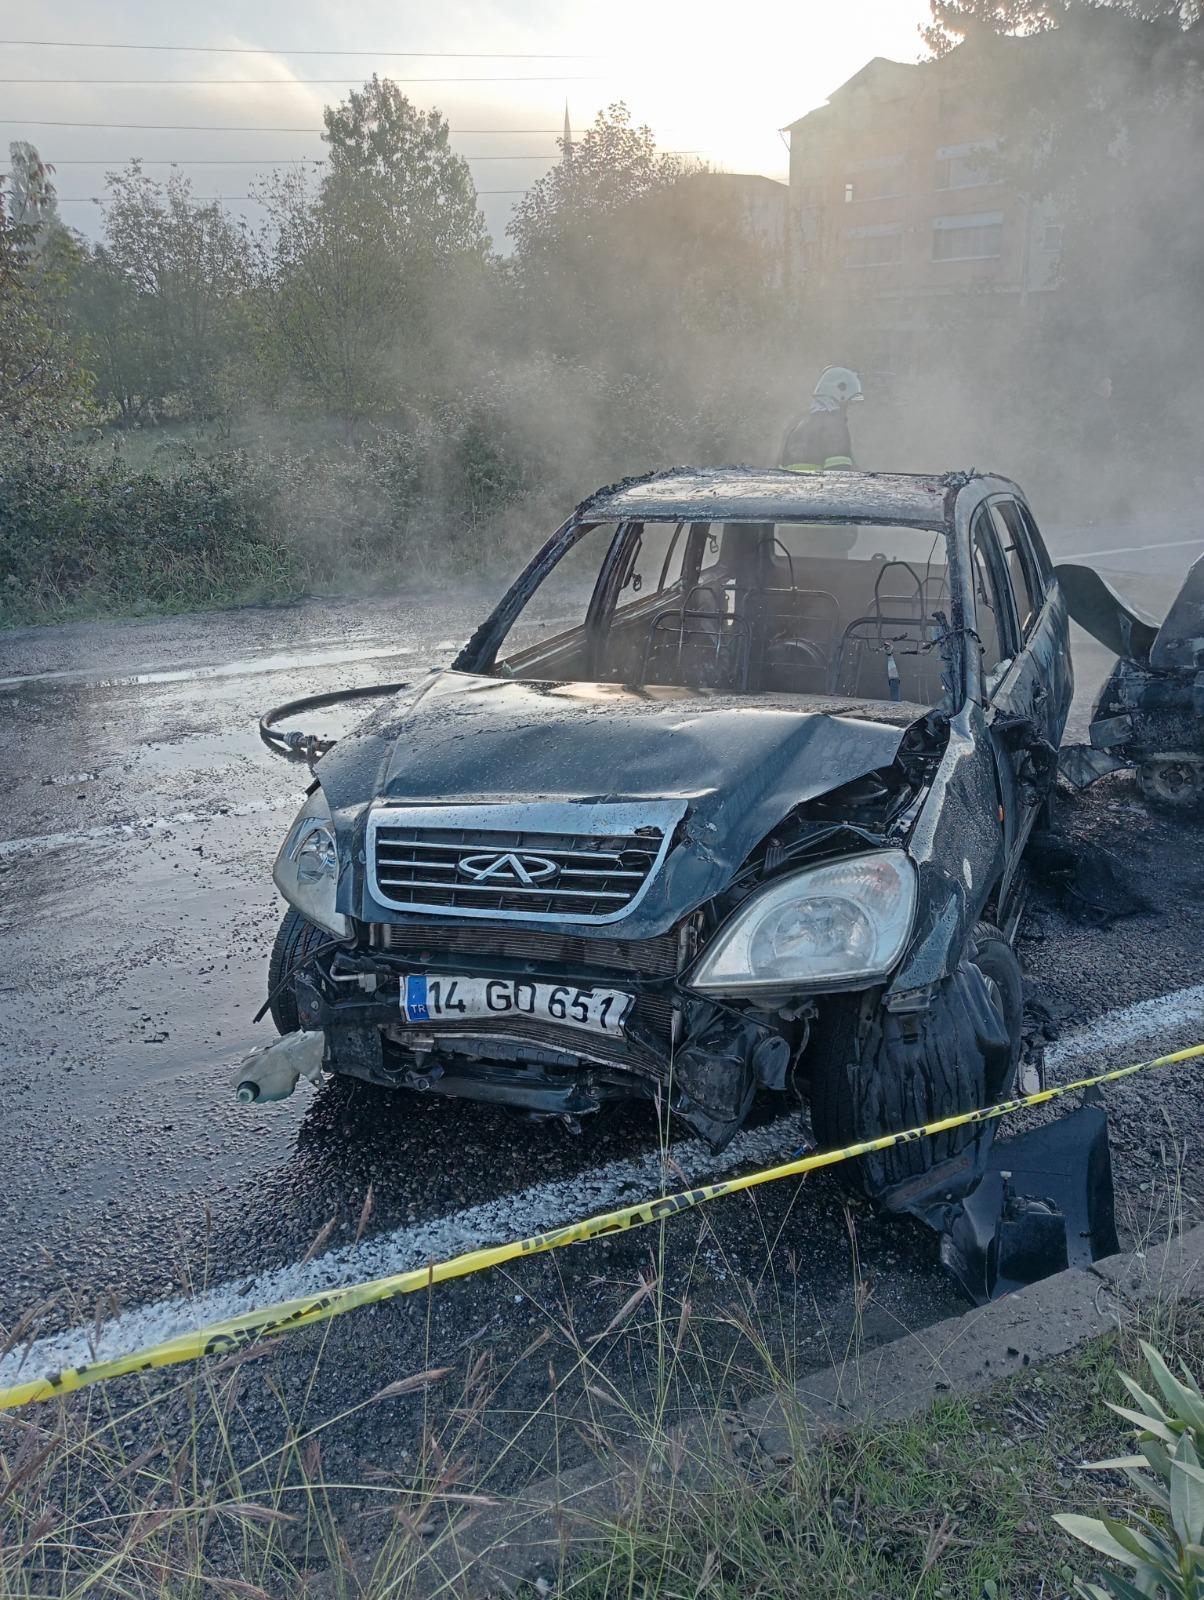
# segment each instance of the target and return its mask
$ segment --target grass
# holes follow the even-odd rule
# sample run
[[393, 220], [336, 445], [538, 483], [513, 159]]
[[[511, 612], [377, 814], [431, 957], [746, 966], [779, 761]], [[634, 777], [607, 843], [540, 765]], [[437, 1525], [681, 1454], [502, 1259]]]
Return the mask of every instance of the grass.
[[[207, 1595], [373, 1600], [430, 1593], [432, 1563], [454, 1573], [471, 1559], [473, 1524], [500, 1508], [491, 1481], [501, 1458], [519, 1452], [540, 1423], [552, 1426], [552, 1461], [570, 1443], [609, 1461], [635, 1443], [643, 1468], [626, 1476], [621, 1506], [593, 1516], [584, 1539], [567, 1548], [555, 1585], [524, 1592], [597, 1599], [695, 1596], [727, 1600], [833, 1593], [859, 1600], [1053, 1600], [1070, 1592], [1064, 1564], [1079, 1557], [1051, 1520], [1054, 1513], [1128, 1500], [1118, 1481], [1078, 1471], [1082, 1461], [1117, 1453], [1124, 1429], [1103, 1403], [1118, 1392], [1117, 1368], [1139, 1371], [1138, 1334], [1197, 1364], [1204, 1349], [1204, 1309], [1163, 1304], [1119, 1332], [971, 1398], [950, 1397], [914, 1420], [815, 1434], [790, 1407], [790, 1447], [773, 1460], [718, 1445], [731, 1391], [792, 1393], [794, 1341], [784, 1303], [781, 1317], [756, 1312], [758, 1285], [734, 1282], [729, 1310], [697, 1313], [692, 1291], [669, 1296], [660, 1251], [652, 1250], [646, 1272], [620, 1288], [608, 1326], [580, 1329], [566, 1299], [507, 1371], [471, 1347], [454, 1368], [425, 1366], [339, 1413], [322, 1415], [313, 1398], [332, 1330], [289, 1340], [304, 1379], [282, 1382], [279, 1340], [168, 1380], [164, 1374], [0, 1418], [0, 1600], [90, 1595], [136, 1600], [198, 1600]], [[404, 1420], [413, 1449], [389, 1451], [349, 1472], [333, 1441], [383, 1407]], [[498, 1406], [510, 1374], [521, 1362], [547, 1368], [547, 1399], [525, 1418]], [[869, 1295], [854, 1269], [852, 1334], [830, 1353], [837, 1363], [857, 1355], [857, 1305]], [[678, 1419], [699, 1412], [711, 1425], [682, 1434]], [[766, 1274], [779, 1251], [766, 1239]], [[692, 1276], [708, 1271], [701, 1249]]]
[[[734, 1478], [728, 1462], [696, 1462], [695, 1483], [645, 1481], [633, 1513], [599, 1529], [590, 1551], [570, 1565], [560, 1590], [584, 1600], [616, 1596], [701, 1595], [723, 1600], [833, 1593], [865, 1600], [940, 1600], [1063, 1595], [1070, 1585], [1059, 1573], [1071, 1553], [1051, 1514], [1111, 1500], [1115, 1490], [1077, 1473], [1077, 1463], [1111, 1452], [1121, 1430], [1102, 1399], [1117, 1392], [1116, 1365], [1132, 1362], [1124, 1339], [1110, 1335], [1069, 1356], [988, 1391], [975, 1401], [948, 1399], [913, 1421], [862, 1427], [837, 1437], [806, 1438], [801, 1421], [790, 1460], [760, 1473]], [[1202, 1324], [1187, 1345], [1198, 1350]]]
[[[1140, 1338], [1198, 1369], [1204, 1362], [1204, 1307], [1166, 1297], [1160, 1285], [1116, 1332], [972, 1396], [952, 1395], [911, 1420], [832, 1431], [814, 1428], [796, 1403], [806, 1320], [820, 1326], [825, 1346], [809, 1362], [852, 1367], [860, 1357], [875, 1286], [862, 1275], [855, 1209], [847, 1208], [849, 1282], [844, 1322], [806, 1316], [805, 1271], [790, 1244], [796, 1193], [775, 1210], [746, 1195], [755, 1236], [733, 1250], [715, 1215], [700, 1210], [694, 1244], [677, 1255], [683, 1224], [661, 1224], [638, 1253], [594, 1254], [607, 1289], [582, 1317], [580, 1276], [556, 1253], [495, 1275], [502, 1300], [525, 1299], [540, 1317], [525, 1350], [467, 1340], [448, 1356], [433, 1331], [434, 1297], [410, 1302], [418, 1321], [351, 1328], [351, 1317], [194, 1367], [131, 1379], [0, 1417], [0, 1600], [197, 1600], [216, 1594], [263, 1600], [393, 1600], [459, 1592], [463, 1573], [492, 1571], [491, 1549], [535, 1516], [539, 1503], [510, 1485], [544, 1474], [567, 1492], [583, 1462], [618, 1467], [615, 1496], [580, 1508], [540, 1587], [491, 1579], [471, 1592], [594, 1600], [783, 1600], [820, 1593], [875, 1600], [1066, 1600], [1084, 1557], [1052, 1521], [1054, 1513], [1130, 1506], [1122, 1478], [1080, 1471], [1083, 1462], [1120, 1453], [1128, 1438], [1104, 1401], [1121, 1397], [1118, 1371], [1141, 1372]], [[1173, 1149], [1158, 1196], [1130, 1219], [1141, 1250], [1183, 1228], [1182, 1150]], [[770, 1456], [731, 1427], [733, 1404], [764, 1394], [777, 1398], [787, 1423]], [[340, 1335], [354, 1336], [361, 1369], [378, 1372], [379, 1390], [348, 1406]], [[516, 1410], [511, 1380], [526, 1372], [543, 1398]], [[395, 1378], [399, 1349], [414, 1350], [413, 1369]], [[0, 1355], [29, 1335], [21, 1328], [0, 1339]]]

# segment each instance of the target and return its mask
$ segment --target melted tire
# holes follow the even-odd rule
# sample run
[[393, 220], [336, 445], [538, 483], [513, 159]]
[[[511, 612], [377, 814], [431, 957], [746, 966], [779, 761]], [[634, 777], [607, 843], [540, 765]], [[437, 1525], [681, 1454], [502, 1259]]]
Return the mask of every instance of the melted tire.
[[[927, 1011], [911, 1016], [886, 1012], [879, 995], [840, 997], [818, 1029], [813, 1043], [811, 1108], [814, 1130], [822, 1148], [848, 1145], [990, 1104], [1011, 1092], [1022, 1044], [1023, 980], [1016, 958], [998, 928], [980, 924], [958, 970], [942, 984]], [[844, 1165], [842, 1169], [861, 1192], [890, 1205], [892, 1192], [912, 1184], [977, 1143], [980, 1156], [989, 1148], [997, 1124], [989, 1122], [900, 1145]]]
[[295, 993], [292, 983], [285, 981], [305, 960], [309, 953], [322, 944], [329, 942], [331, 935], [309, 921], [291, 907], [286, 913], [277, 931], [270, 959], [268, 976], [269, 1012], [278, 1032], [283, 1035], [298, 1030], [300, 1023]]

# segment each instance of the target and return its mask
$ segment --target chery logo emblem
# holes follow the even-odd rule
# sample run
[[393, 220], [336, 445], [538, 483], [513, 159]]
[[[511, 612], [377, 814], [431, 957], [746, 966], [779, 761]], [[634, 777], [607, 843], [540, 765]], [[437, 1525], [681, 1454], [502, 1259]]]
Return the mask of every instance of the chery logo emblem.
[[500, 887], [531, 886], [545, 881], [557, 875], [560, 869], [557, 863], [542, 856], [526, 853], [507, 852], [501, 854], [483, 853], [466, 856], [459, 861], [457, 871], [478, 883], [495, 885]]

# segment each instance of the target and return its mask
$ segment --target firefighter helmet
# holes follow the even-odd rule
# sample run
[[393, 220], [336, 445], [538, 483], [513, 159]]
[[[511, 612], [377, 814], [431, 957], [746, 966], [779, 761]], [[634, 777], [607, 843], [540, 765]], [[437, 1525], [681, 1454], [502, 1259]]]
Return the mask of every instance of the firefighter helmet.
[[815, 400], [834, 404], [842, 408], [864, 398], [861, 383], [857, 373], [845, 367], [829, 366], [822, 372], [813, 392]]

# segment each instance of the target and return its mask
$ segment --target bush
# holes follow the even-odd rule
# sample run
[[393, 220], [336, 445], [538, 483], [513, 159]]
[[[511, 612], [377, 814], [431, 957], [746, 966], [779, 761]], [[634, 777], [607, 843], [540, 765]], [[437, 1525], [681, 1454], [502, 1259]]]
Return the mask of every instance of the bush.
[[1085, 1600], [1199, 1600], [1204, 1596], [1204, 1470], [1199, 1459], [1204, 1446], [1204, 1394], [1186, 1366], [1180, 1379], [1151, 1345], [1143, 1342], [1142, 1348], [1160, 1394], [1161, 1402], [1123, 1373], [1120, 1377], [1139, 1409], [1109, 1405], [1113, 1411], [1136, 1425], [1139, 1453], [1093, 1464], [1098, 1470], [1120, 1470], [1154, 1511], [1156, 1519], [1134, 1515], [1128, 1523], [1113, 1519], [1060, 1514], [1054, 1520], [1079, 1541], [1131, 1570], [1133, 1578], [1104, 1574], [1097, 1583], [1078, 1581], [1075, 1592]]
[[150, 452], [149, 464], [133, 465], [116, 437], [91, 445], [0, 436], [0, 622], [41, 621], [66, 615], [178, 609], [293, 596], [309, 590], [347, 589], [512, 571], [585, 494], [618, 477], [681, 461], [732, 459], [723, 442], [752, 432], [723, 395], [687, 417], [677, 412], [665, 394], [646, 381], [610, 378], [575, 363], [539, 359], [476, 377], [472, 390], [426, 402], [354, 443], [253, 443], [210, 451], [178, 441]]

